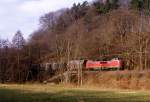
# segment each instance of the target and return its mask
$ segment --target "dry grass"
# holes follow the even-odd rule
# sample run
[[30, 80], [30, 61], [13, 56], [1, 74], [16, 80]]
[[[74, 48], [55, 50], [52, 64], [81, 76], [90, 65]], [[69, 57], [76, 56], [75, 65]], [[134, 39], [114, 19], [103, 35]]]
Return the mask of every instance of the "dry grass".
[[97, 74], [96, 74], [85, 76], [86, 78], [85, 82], [83, 83], [88, 86], [92, 86], [100, 88], [120, 89], [124, 89], [141, 90], [149, 90], [150, 88], [150, 72], [148, 71], [141, 72], [135, 71], [124, 71], [118, 72], [120, 71], [116, 71], [112, 72], [105, 72]]
[[90, 75], [86, 77], [85, 84], [82, 88], [79, 88], [72, 85], [65, 85], [45, 84], [27, 84], [23, 85], [13, 84], [0, 84], [0, 102], [150, 102], [150, 92], [147, 90], [150, 89], [150, 79], [149, 72], [145, 72], [141, 73], [137, 72], [107, 72], [105, 73], [100, 73], [96, 75]]

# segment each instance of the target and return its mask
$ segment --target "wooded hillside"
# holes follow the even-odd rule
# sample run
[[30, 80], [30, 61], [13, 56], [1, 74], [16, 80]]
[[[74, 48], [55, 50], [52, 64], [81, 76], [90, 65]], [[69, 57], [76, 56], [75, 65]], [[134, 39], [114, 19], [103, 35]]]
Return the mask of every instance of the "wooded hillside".
[[[93, 59], [95, 60], [100, 59], [104, 59], [107, 57], [118, 57], [122, 59], [125, 63], [125, 68], [135, 70], [144, 70], [150, 68], [150, 31], [150, 0], [97, 0], [89, 3], [86, 1], [81, 4], [75, 4], [70, 8], [63, 9], [55, 12], [50, 12], [42, 16], [39, 21], [40, 22], [40, 26], [37, 31], [33, 32], [30, 37], [26, 42], [23, 37], [21, 31], [18, 31], [11, 42], [7, 40], [0, 40], [0, 61], [1, 65], [0, 76], [2, 82], [7, 81], [24, 82], [30, 79], [28, 75], [30, 67], [34, 64], [38, 64], [51, 61], [63, 62], [75, 59]], [[43, 74], [40, 73], [31, 80], [39, 80], [43, 78]], [[35, 65], [36, 68], [40, 67]]]

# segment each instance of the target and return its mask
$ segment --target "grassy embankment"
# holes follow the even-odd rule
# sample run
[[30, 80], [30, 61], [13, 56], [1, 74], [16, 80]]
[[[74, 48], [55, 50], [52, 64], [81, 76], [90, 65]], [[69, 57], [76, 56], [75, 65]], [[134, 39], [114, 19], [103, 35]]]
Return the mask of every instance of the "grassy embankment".
[[63, 86], [45, 85], [0, 85], [0, 102], [148, 102], [148, 101], [150, 102], [150, 92], [142, 91], [130, 91], [112, 90], [97, 89], [85, 88], [64, 88]]

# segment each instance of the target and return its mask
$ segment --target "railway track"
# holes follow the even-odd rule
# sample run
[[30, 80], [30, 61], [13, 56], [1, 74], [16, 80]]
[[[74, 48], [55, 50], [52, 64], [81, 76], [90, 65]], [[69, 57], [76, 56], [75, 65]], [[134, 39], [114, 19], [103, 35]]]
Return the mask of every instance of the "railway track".
[[[83, 70], [82, 75], [86, 75], [84, 74], [89, 75], [87, 74], [91, 75], [90, 74], [94, 75], [95, 73], [95, 75], [98, 74], [102, 74], [105, 75], [103, 74], [112, 75], [117, 75], [115, 74], [122, 75], [130, 75], [134, 74], [143, 75], [146, 73], [150, 73], [150, 70], [140, 71], [136, 71], [124, 70], [122, 71], [84, 71]], [[53, 82], [55, 80], [62, 78], [62, 77], [66, 77], [68, 75], [66, 74], [74, 75], [78, 75], [78, 71], [73, 71], [67, 72], [66, 70], [66, 72], [56, 75], [52, 77], [45, 81], [48, 82]]]

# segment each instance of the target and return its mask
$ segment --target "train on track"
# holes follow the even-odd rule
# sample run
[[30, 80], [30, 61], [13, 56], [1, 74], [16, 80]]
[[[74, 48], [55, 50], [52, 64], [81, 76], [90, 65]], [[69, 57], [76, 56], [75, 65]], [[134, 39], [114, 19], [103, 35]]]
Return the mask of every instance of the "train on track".
[[117, 58], [113, 58], [113, 59], [105, 61], [97, 60], [72, 60], [66, 63], [55, 63], [57, 62], [49, 63], [45, 63], [41, 64], [41, 68], [46, 71], [48, 71], [52, 73], [54, 73], [61, 70], [62, 72], [62, 70], [64, 71], [71, 70], [69, 71], [74, 71], [79, 69], [91, 71], [108, 70], [122, 70], [123, 68], [123, 61], [121, 59]]
[[32, 66], [30, 68], [30, 76], [29, 74], [28, 79], [37, 78], [37, 77], [42, 75], [47, 76], [54, 76], [60, 73], [61, 73], [65, 72], [69, 70], [70, 71], [74, 71], [72, 72], [81, 70], [84, 71], [104, 71], [115, 70], [113, 71], [118, 70], [123, 70], [124, 67], [123, 60], [118, 58], [112, 58], [114, 59], [106, 60], [71, 60], [67, 62], [59, 63], [61, 62], [55, 62], [36, 64], [32, 64]]
[[95, 60], [97, 61], [93, 60], [73, 60], [68, 62], [67, 67], [71, 70], [77, 70], [78, 68], [82, 68], [84, 70], [115, 70], [116, 69], [121, 70], [123, 66], [123, 63], [121, 59], [115, 58], [107, 61], [103, 61]]

